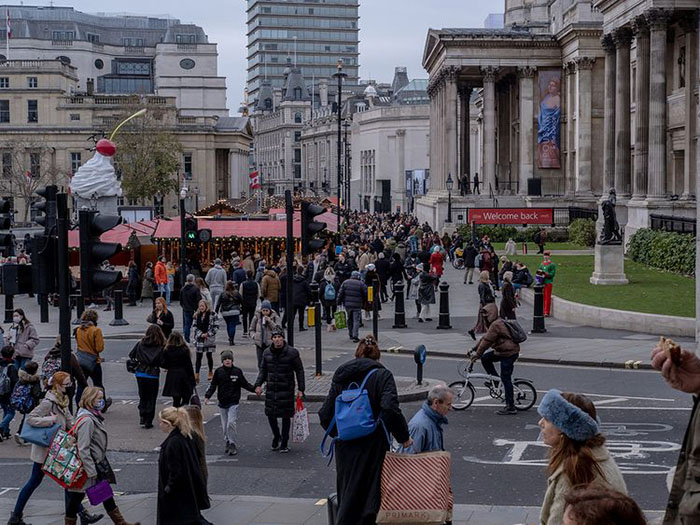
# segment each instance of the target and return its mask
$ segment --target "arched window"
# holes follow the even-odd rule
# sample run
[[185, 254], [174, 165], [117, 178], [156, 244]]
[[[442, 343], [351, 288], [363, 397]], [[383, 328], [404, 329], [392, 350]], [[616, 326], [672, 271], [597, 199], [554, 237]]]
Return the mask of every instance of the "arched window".
[[300, 112], [296, 112], [294, 115], [294, 122], [297, 123], [302, 123], [302, 115]]

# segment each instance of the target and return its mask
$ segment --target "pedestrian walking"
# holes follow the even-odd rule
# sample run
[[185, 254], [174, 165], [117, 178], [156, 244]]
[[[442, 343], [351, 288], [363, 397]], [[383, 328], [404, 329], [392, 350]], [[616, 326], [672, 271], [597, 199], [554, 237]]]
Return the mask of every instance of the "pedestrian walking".
[[242, 301], [242, 309], [241, 311], [243, 318], [244, 335], [248, 334], [250, 322], [256, 311], [258, 300], [261, 294], [260, 286], [255, 281], [253, 271], [248, 271], [246, 275], [246, 279], [239, 287], [239, 291]]
[[0, 423], [0, 442], [10, 438], [10, 424], [15, 415], [15, 411], [11, 404], [11, 396], [18, 381], [18, 369], [13, 359], [14, 349], [10, 346], [4, 346], [0, 351], [0, 406], [3, 412], [3, 417]]
[[480, 194], [480, 186], [479, 177], [478, 173], [475, 172], [473, 179], [474, 190], [473, 191], [474, 194]]
[[195, 382], [199, 384], [199, 377], [203, 355], [206, 354], [209, 373], [208, 374], [208, 380], [211, 381], [213, 374], [213, 359], [212, 354], [215, 350], [216, 344], [216, 334], [218, 329], [217, 318], [217, 314], [211, 310], [210, 305], [206, 300], [202, 299], [199, 304], [198, 311], [194, 314], [193, 324], [196, 356], [195, 373]]
[[[41, 369], [41, 377], [42, 387], [44, 391], [49, 390], [49, 381], [56, 372], [61, 370], [62, 362], [60, 335], [55, 338], [54, 346], [48, 352], [45, 357]], [[69, 398], [69, 409], [73, 414], [73, 402], [76, 392], [76, 386], [83, 390], [88, 386], [85, 376], [75, 353], [71, 352], [69, 373], [72, 380], [71, 386], [66, 393]]]
[[504, 319], [516, 320], [516, 315], [515, 311], [517, 306], [514, 289], [512, 282], [514, 272], [508, 271], [503, 274], [503, 283], [501, 291], [501, 300], [499, 312], [499, 316]]
[[165, 349], [163, 353], [161, 368], [166, 369], [166, 377], [163, 392], [163, 396], [172, 398], [174, 407], [180, 407], [189, 402], [193, 394], [196, 383], [189, 347], [185, 342], [181, 334], [177, 332], [172, 332], [166, 343]]
[[463, 283], [466, 284], [473, 284], [473, 279], [475, 271], [476, 263], [476, 259], [479, 253], [474, 244], [470, 239], [464, 249], [464, 253], [463, 255], [464, 259], [465, 271]]
[[[187, 413], [192, 427], [192, 440], [194, 444], [200, 469], [204, 481], [205, 489], [208, 483], [208, 470], [206, 460], [206, 436], [201, 406], [194, 404], [190, 404], [183, 407]], [[202, 521], [202, 525], [212, 525], [207, 521]]]
[[627, 495], [627, 488], [621, 472], [605, 445], [606, 438], [600, 433], [600, 425], [595, 406], [585, 395], [560, 391], [553, 388], [545, 394], [538, 408], [541, 418], [539, 422], [543, 442], [551, 448], [549, 458], [547, 488], [541, 509], [540, 522], [545, 525], [562, 524], [566, 502], [565, 497], [573, 487], [582, 487], [599, 484]]
[[489, 324], [488, 318], [498, 316], [498, 310], [495, 304], [495, 293], [490, 278], [490, 273], [485, 270], [480, 272], [479, 277], [479, 285], [478, 289], [479, 297], [479, 307], [477, 315], [477, 321], [475, 326], [467, 333], [476, 341], [476, 334], [484, 333], [487, 331]]
[[175, 281], [176, 269], [171, 260], [166, 263], [166, 272], [168, 280], [168, 291], [166, 297], [167, 306], [171, 306], [171, 295], [175, 290]]
[[235, 345], [235, 337], [237, 325], [240, 324], [240, 319], [242, 308], [242, 298], [234, 285], [233, 281], [227, 281], [224, 292], [220, 297], [215, 311], [223, 318], [226, 324], [228, 338], [230, 347]]
[[380, 285], [380, 292], [379, 297], [382, 303], [388, 301], [388, 294], [387, 287], [391, 274], [391, 263], [385, 256], [384, 252], [379, 252], [377, 256], [377, 260], [375, 264], [377, 276], [378, 276]]
[[380, 505], [380, 493], [382, 464], [390, 445], [385, 432], [389, 433], [406, 448], [412, 445], [406, 421], [400, 409], [394, 375], [379, 362], [381, 353], [375, 339], [370, 335], [362, 340], [355, 353], [355, 359], [340, 366], [334, 373], [330, 390], [319, 412], [320, 423], [326, 431], [330, 428], [335, 416], [336, 398], [351, 385], [361, 385], [366, 379], [365, 387], [372, 410], [373, 421], [380, 421], [374, 432], [358, 439], [337, 441], [335, 448], [336, 481], [338, 504], [337, 525], [374, 525]]
[[291, 313], [291, 319], [287, 317], [287, 322], [294, 323], [294, 319], [298, 317], [299, 327], [299, 331], [301, 332], [305, 331], [304, 324], [305, 308], [311, 303], [311, 291], [309, 282], [304, 275], [304, 267], [300, 265], [297, 268], [293, 278], [293, 310]]
[[406, 299], [409, 300], [414, 300], [416, 307], [416, 311], [415, 318], [418, 319], [420, 318], [420, 314], [422, 307], [420, 299], [420, 272], [418, 272], [410, 279]]
[[267, 300], [271, 303], [272, 309], [279, 313], [280, 311], [280, 293], [281, 283], [277, 272], [270, 268], [266, 268], [263, 273], [260, 285], [261, 287], [261, 295], [262, 299]]
[[537, 255], [543, 255], [545, 251], [544, 249], [547, 239], [547, 234], [546, 230], [542, 229], [535, 233], [533, 239], [534, 243], [538, 246], [538, 250]]
[[[96, 310], [88, 309], [82, 313], [80, 324], [75, 330], [75, 334], [77, 350], [77, 358], [86, 380], [91, 379], [94, 386], [101, 388], [105, 391], [103, 380], [102, 359], [101, 355], [104, 350], [104, 340], [102, 330], [97, 326], [98, 320], [98, 314]], [[76, 393], [76, 401], [79, 402], [82, 394], [83, 389], [79, 384]], [[110, 407], [112, 403], [111, 398], [105, 396], [106, 408]]]
[[195, 283], [195, 276], [192, 274], [188, 274], [186, 278], [186, 284], [180, 291], [180, 303], [183, 314], [183, 332], [185, 340], [189, 343], [193, 321], [194, 313], [197, 309], [202, 296], [199, 288]]
[[256, 313], [251, 322], [249, 335], [253, 340], [256, 346], [256, 353], [258, 368], [261, 369], [263, 351], [272, 344], [272, 334], [276, 331], [281, 329], [281, 320], [277, 312], [273, 310], [269, 301], [262, 301], [260, 310]]
[[318, 288], [319, 297], [323, 310], [323, 317], [328, 326], [334, 325], [334, 316], [337, 309], [337, 297], [340, 286], [340, 282], [331, 266], [327, 266], [319, 283], [319, 290]]
[[350, 339], [355, 342], [359, 342], [359, 328], [361, 320], [361, 312], [364, 304], [367, 299], [367, 287], [361, 280], [361, 275], [359, 271], [353, 271], [350, 278], [343, 282], [338, 293], [338, 304], [345, 308], [347, 316], [347, 325]]
[[141, 291], [140, 304], [143, 304], [144, 299], [152, 300], [154, 298], [154, 294], [155, 276], [153, 268], [153, 263], [149, 261], [146, 265], [142, 280], [142, 286]]
[[216, 258], [214, 262], [214, 266], [210, 268], [206, 276], [205, 281], [209, 288], [212, 298], [212, 308], [215, 309], [218, 303], [219, 298], [224, 291], [227, 280], [226, 272], [223, 268], [221, 259]]
[[210, 309], [213, 309], [212, 302], [212, 298], [211, 293], [205, 281], [200, 277], [195, 278], [195, 283], [199, 289], [201, 296], [202, 300], [205, 300], [208, 304]]
[[15, 352], [14, 357], [17, 369], [24, 369], [25, 364], [34, 358], [34, 352], [35, 348], [40, 341], [36, 330], [32, 323], [27, 319], [23, 309], [19, 308], [13, 310], [12, 315], [12, 323], [5, 333], [5, 345], [9, 345], [13, 347]]
[[13, 389], [10, 399], [11, 408], [22, 415], [22, 419], [15, 435], [15, 440], [19, 445], [24, 444], [20, 437], [25, 422], [26, 416], [40, 403], [43, 393], [38, 363], [30, 360], [25, 366], [25, 370], [18, 370], [18, 379]]
[[432, 272], [427, 272], [423, 264], [419, 264], [417, 267], [419, 282], [419, 288], [418, 292], [421, 308], [418, 319], [420, 323], [433, 321], [431, 315], [431, 305], [436, 304], [436, 297], [435, 290], [438, 280], [438, 279]]
[[161, 298], [162, 296], [166, 301], [169, 305], [171, 291], [169, 285], [166, 264], [166, 259], [164, 256], [160, 256], [155, 266], [154, 273], [155, 283]]
[[[100, 389], [93, 387], [87, 387], [79, 404], [80, 408], [76, 417], [76, 423], [74, 429], [74, 434], [82, 466], [88, 479], [82, 487], [69, 489], [66, 504], [65, 525], [76, 525], [78, 516], [87, 490], [99, 483], [105, 481], [112, 485], [116, 484], [116, 476], [107, 458], [108, 442], [108, 435], [104, 421], [103, 411], [105, 406], [104, 392]], [[105, 500], [102, 504], [109, 517], [115, 525], [140, 525], [140, 522], [131, 523], [126, 521], [112, 496]]]
[[174, 327], [174, 318], [172, 312], [168, 311], [166, 300], [162, 297], [158, 297], [154, 303], [154, 311], [147, 317], [147, 322], [159, 326], [167, 340]]
[[153, 324], [148, 327], [145, 335], [133, 348], [129, 354], [130, 366], [134, 373], [138, 387], [139, 403], [138, 407], [140, 419], [140, 425], [147, 429], [153, 428], [153, 421], [155, 417], [156, 407], [159, 388], [160, 367], [163, 362], [163, 354], [166, 343], [164, 333], [158, 325]]
[[409, 433], [412, 443], [408, 448], [400, 447], [399, 452], [415, 454], [436, 451], [444, 451], [444, 439], [443, 426], [448, 424], [447, 413], [451, 410], [454, 394], [450, 388], [443, 384], [438, 384], [429, 391], [427, 399], [408, 424]]
[[[68, 373], [60, 371], [54, 374], [50, 381], [49, 389], [40, 403], [27, 417], [27, 423], [34, 427], [45, 428], [58, 424], [60, 429], [66, 431], [73, 426], [74, 418], [68, 409], [69, 401], [66, 391], [71, 385], [71, 379]], [[40, 485], [44, 478], [42, 467], [48, 451], [47, 447], [32, 444], [30, 456], [32, 463], [32, 468], [29, 480], [25, 484], [20, 491], [7, 525], [31, 525], [23, 522], [23, 512], [31, 496]], [[95, 523], [101, 519], [103, 515], [91, 515], [84, 508], [80, 507], [79, 512], [81, 519], [81, 525]], [[68, 492], [66, 491], [65, 496], [68, 500]]]
[[127, 296], [129, 300], [128, 306], [136, 306], [136, 301], [139, 296], [140, 298], [139, 277], [139, 271], [135, 261], [131, 260], [128, 265], [128, 280], [126, 290]]
[[[303, 365], [298, 350], [286, 343], [282, 330], [275, 330], [272, 336], [272, 344], [263, 352], [262, 363], [258, 377], [255, 383], [255, 391], [257, 395], [262, 395], [262, 384], [266, 385], [265, 392], [265, 411], [273, 436], [271, 450], [287, 454], [290, 450], [288, 446], [291, 426], [291, 419], [295, 411], [295, 390], [298, 389], [298, 395], [303, 397], [305, 388], [305, 379]], [[281, 433], [278, 422], [279, 417], [282, 421]]]
[[158, 469], [157, 525], [177, 524], [182, 525], [198, 525], [202, 524], [200, 511], [210, 508], [210, 501], [197, 457], [196, 447], [193, 441], [193, 429], [187, 411], [183, 408], [167, 407], [159, 413], [159, 426], [168, 436], [160, 446]]
[[255, 386], [248, 382], [241, 369], [233, 365], [234, 359], [233, 352], [226, 350], [221, 353], [222, 366], [216, 369], [210, 385], [205, 394], [205, 404], [209, 403], [212, 396], [218, 391], [217, 400], [225, 444], [225, 454], [232, 456], [237, 455], [238, 451], [237, 427], [238, 411], [242, 388], [251, 392], [255, 391]]
[[556, 274], [556, 264], [551, 259], [551, 255], [550, 251], [544, 251], [543, 260], [538, 269], [544, 273], [544, 316], [548, 318], [551, 314], [552, 302], [553, 282]]

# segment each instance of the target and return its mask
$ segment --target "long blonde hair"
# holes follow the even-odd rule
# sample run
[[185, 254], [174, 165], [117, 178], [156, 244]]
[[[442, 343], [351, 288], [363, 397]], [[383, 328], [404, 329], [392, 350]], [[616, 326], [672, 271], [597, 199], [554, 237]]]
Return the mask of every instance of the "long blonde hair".
[[178, 429], [183, 436], [190, 438], [192, 437], [193, 427], [189, 416], [186, 410], [181, 407], [176, 408], [174, 407], [168, 407], [160, 411], [159, 415], [159, 419], [169, 424], [173, 427]]
[[203, 417], [201, 408], [196, 405], [188, 405], [184, 407], [190, 420], [192, 427], [193, 433], [197, 435], [206, 443], [206, 437], [205, 433]]

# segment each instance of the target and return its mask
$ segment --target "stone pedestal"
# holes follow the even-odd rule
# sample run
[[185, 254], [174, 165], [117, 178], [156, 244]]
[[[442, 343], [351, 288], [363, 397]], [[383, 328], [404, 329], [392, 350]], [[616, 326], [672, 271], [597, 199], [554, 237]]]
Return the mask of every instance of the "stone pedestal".
[[624, 272], [624, 253], [622, 245], [604, 245], [596, 244], [595, 249], [595, 256], [594, 271], [590, 279], [590, 283], [594, 285], [624, 285], [629, 284]]
[[101, 197], [95, 200], [80, 198], [82, 197], [75, 196], [75, 210], [88, 209], [88, 210], [93, 209], [93, 203], [97, 211], [105, 215], [118, 215], [118, 199], [116, 196], [110, 197]]

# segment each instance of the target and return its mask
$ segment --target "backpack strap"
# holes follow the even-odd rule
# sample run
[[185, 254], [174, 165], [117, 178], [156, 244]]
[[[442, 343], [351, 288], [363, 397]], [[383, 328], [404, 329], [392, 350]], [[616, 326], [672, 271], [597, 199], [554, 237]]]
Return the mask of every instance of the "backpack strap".
[[324, 436], [320, 445], [320, 451], [323, 457], [329, 457], [328, 465], [330, 465], [334, 455], [334, 447], [336, 438], [332, 438], [331, 443], [327, 451], [325, 450], [325, 446], [326, 440], [329, 436], [336, 424], [336, 420], [335, 416], [334, 416]]
[[376, 369], [372, 369], [365, 377], [359, 388], [359, 389], [361, 392], [364, 388], [366, 383], [370, 376], [374, 374], [380, 368], [374, 368]]

